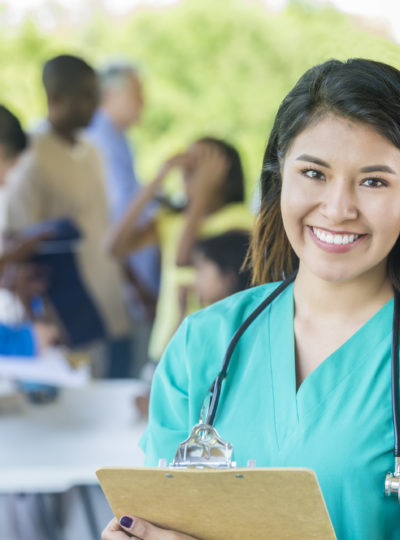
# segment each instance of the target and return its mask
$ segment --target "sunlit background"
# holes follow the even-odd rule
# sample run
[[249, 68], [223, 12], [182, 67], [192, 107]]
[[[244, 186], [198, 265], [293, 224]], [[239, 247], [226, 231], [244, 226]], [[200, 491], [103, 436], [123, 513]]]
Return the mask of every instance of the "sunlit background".
[[280, 100], [304, 70], [315, 63], [334, 57], [342, 59], [353, 56], [362, 56], [388, 62], [400, 68], [400, 3], [389, 0], [374, 1], [340, 0], [325, 1], [247, 0], [10, 0], [1, 2], [0, 20], [1, 26], [0, 45], [2, 64], [0, 75], [0, 99], [20, 116], [27, 128], [45, 114], [45, 104], [40, 82], [41, 66], [46, 59], [63, 51], [80, 55], [96, 66], [119, 57], [133, 60], [142, 70], [146, 92], [146, 110], [141, 124], [133, 129], [130, 135], [135, 144], [138, 170], [144, 182], [148, 180], [163, 159], [199, 135], [210, 134], [228, 139], [238, 146], [244, 159], [249, 197], [258, 178], [263, 149], [272, 119]]

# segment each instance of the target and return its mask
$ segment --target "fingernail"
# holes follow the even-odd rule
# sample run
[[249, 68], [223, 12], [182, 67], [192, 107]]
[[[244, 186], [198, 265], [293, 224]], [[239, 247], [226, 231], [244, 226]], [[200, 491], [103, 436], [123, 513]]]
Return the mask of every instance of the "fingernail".
[[134, 519], [128, 516], [122, 516], [120, 520], [120, 525], [127, 528], [132, 528], [132, 527], [134, 523]]

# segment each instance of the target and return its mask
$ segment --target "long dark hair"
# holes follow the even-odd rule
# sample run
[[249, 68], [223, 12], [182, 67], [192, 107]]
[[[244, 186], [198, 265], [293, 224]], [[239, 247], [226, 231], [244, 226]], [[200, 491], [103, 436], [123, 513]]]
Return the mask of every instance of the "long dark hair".
[[[261, 179], [261, 205], [250, 249], [250, 257], [253, 270], [253, 284], [279, 280], [294, 271], [298, 265], [298, 259], [289, 243], [283, 225], [280, 207], [281, 184], [280, 161], [284, 157], [295, 137], [311, 123], [329, 112], [340, 116], [368, 124], [398, 148], [400, 148], [400, 71], [393, 67], [383, 63], [365, 59], [350, 59], [345, 62], [331, 60], [311, 68], [302, 76], [280, 105], [264, 155]], [[400, 242], [399, 238], [388, 256], [388, 274], [394, 286], [400, 291]]]

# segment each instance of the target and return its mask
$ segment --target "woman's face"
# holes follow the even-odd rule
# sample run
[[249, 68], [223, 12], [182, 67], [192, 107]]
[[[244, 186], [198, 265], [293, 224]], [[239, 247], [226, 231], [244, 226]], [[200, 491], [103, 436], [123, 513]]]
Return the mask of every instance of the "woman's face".
[[368, 125], [352, 121], [332, 114], [328, 114], [309, 126], [295, 138], [281, 165], [282, 179], [281, 212], [287, 236], [300, 261], [300, 270], [307, 270], [324, 281], [342, 282], [369, 275], [382, 277], [386, 272], [386, 259], [400, 233], [400, 150]]

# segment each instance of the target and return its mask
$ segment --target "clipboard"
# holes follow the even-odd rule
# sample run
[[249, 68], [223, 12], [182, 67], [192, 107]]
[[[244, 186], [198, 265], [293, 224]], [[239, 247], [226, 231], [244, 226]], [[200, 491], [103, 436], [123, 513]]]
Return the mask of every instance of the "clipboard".
[[222, 469], [128, 468], [104, 467], [95, 472], [115, 516], [119, 519], [124, 515], [133, 515], [149, 521], [161, 527], [186, 533], [202, 540], [242, 540], [246, 538], [261, 540], [268, 538], [276, 540], [335, 540], [336, 538], [315, 473], [311, 470], [300, 468], [238, 468]]

